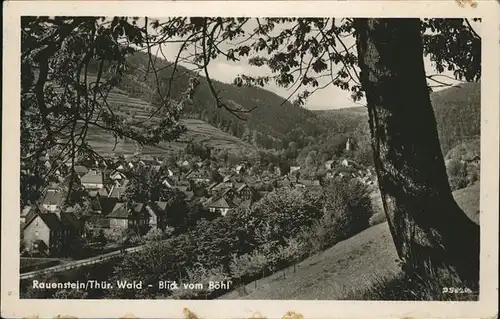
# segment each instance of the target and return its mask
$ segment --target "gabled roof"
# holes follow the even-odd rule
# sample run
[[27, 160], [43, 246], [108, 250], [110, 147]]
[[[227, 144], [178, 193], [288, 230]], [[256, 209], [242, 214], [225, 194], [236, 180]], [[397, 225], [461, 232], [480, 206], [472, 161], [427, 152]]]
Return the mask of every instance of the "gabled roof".
[[61, 222], [66, 226], [72, 228], [73, 230], [77, 230], [81, 228], [82, 225], [74, 213], [68, 212], [64, 212], [60, 213], [61, 218]]
[[117, 199], [115, 198], [105, 197], [101, 197], [99, 198], [99, 202], [101, 209], [101, 214], [105, 216], [109, 215], [112, 211], [117, 202]]
[[238, 206], [231, 201], [223, 197], [222, 197], [217, 200], [213, 202], [208, 204], [209, 207], [218, 208], [235, 208]]
[[155, 201], [146, 206], [147, 209], [150, 213], [151, 215], [151, 211], [156, 215], [164, 215], [168, 203], [163, 201]]
[[88, 172], [88, 173], [81, 177], [81, 183], [84, 184], [102, 184], [103, 182], [103, 177], [100, 171], [94, 171], [92, 170]]
[[127, 219], [128, 219], [129, 215], [129, 211], [128, 211], [126, 203], [116, 203], [113, 208], [111, 213], [107, 216], [110, 218]]
[[164, 201], [155, 201], [154, 204], [157, 205], [160, 209], [165, 210], [168, 204], [168, 202]]
[[124, 195], [125, 191], [126, 191], [126, 187], [124, 186], [119, 187], [115, 186], [113, 186], [109, 194], [108, 195], [109, 198], [117, 198], [117, 199]]
[[55, 213], [41, 213], [36, 215], [32, 218], [25, 224], [24, 229], [26, 229], [38, 216], [44, 222], [51, 231], [55, 231], [60, 230], [64, 228], [64, 226], [61, 222], [58, 217]]
[[212, 189], [221, 183], [215, 182], [214, 182], [212, 183], [208, 186], [208, 189]]
[[47, 190], [47, 191], [44, 197], [43, 196], [42, 204], [49, 205], [63, 205], [66, 195], [64, 192], [57, 190]]
[[21, 217], [27, 217], [32, 214], [36, 212], [37, 211], [37, 207], [35, 206], [26, 205], [21, 211]]
[[121, 219], [119, 218], [128, 219], [130, 216], [135, 215], [141, 213], [143, 208], [145, 207], [143, 203], [116, 203], [112, 211], [109, 215], [108, 217], [112, 218], [116, 218]]
[[[237, 188], [237, 192], [238, 192], [242, 191], [245, 187], [249, 187], [250, 189], [250, 186], [246, 184], [242, 183], [244, 184], [241, 184], [239, 182], [237, 185], [236, 183]], [[239, 184], [240, 184], [239, 187], [238, 186], [238, 184]]]
[[74, 168], [74, 172], [78, 174], [87, 174], [89, 171], [90, 170], [86, 167], [82, 165], [75, 165]]

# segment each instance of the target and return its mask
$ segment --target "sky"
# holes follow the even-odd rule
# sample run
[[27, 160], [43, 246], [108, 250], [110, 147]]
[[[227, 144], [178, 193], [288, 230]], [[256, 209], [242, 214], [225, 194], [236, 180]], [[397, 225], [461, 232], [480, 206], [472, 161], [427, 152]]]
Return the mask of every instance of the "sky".
[[[226, 83], [233, 83], [234, 78], [241, 74], [256, 76], [271, 75], [271, 72], [265, 67], [257, 67], [248, 65], [245, 60], [238, 62], [229, 61], [223, 56], [211, 61], [208, 69], [211, 78]], [[351, 100], [350, 93], [332, 85], [320, 90], [316, 91], [313, 95], [309, 97], [304, 107], [313, 110], [335, 109], [349, 107], [361, 106], [365, 104], [364, 100], [356, 102]], [[180, 43], [172, 43], [163, 47], [163, 53], [168, 60], [174, 61], [178, 53], [180, 47]], [[285, 98], [289, 97], [293, 89], [280, 87], [274, 83], [270, 83], [264, 88]], [[424, 57], [424, 63], [427, 74], [436, 74], [436, 71], [428, 57]], [[454, 85], [460, 83], [447, 77], [439, 77], [440, 81]], [[343, 39], [348, 48], [356, 40], [351, 36]], [[480, 34], [480, 23], [471, 22], [473, 27], [478, 34]], [[453, 74], [446, 71], [443, 75], [453, 78]], [[232, 44], [223, 44], [222, 47], [230, 47]], [[437, 91], [444, 88], [436, 88], [433, 90]], [[249, 28], [254, 28], [250, 23]]]

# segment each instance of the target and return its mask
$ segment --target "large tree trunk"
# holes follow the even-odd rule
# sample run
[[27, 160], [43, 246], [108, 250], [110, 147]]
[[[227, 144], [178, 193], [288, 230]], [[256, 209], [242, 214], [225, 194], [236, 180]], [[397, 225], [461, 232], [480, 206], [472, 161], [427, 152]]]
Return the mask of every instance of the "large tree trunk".
[[361, 69], [361, 83], [367, 99], [374, 160], [385, 211], [398, 254], [405, 264], [416, 270], [429, 261], [435, 266], [444, 265], [453, 266], [461, 278], [478, 282], [479, 274], [479, 227], [467, 217], [454, 200], [448, 182], [444, 160], [441, 152], [436, 123], [427, 87], [423, 59], [423, 52], [419, 19], [355, 19], [359, 65]]

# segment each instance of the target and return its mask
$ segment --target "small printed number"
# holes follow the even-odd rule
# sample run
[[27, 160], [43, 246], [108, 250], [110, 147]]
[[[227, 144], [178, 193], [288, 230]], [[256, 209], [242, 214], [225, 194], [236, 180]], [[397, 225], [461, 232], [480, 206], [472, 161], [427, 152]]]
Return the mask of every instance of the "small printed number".
[[471, 289], [467, 288], [451, 287], [444, 287], [442, 292], [445, 293], [452, 293], [459, 294], [472, 293]]

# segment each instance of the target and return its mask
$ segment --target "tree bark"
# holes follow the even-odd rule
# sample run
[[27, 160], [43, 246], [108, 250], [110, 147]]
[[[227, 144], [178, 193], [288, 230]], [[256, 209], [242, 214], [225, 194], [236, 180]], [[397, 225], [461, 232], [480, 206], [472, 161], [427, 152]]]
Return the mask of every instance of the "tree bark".
[[457, 204], [452, 195], [448, 181], [445, 165], [439, 142], [436, 122], [426, 82], [420, 24], [420, 19], [355, 19], [356, 42], [361, 73], [360, 79], [367, 100], [374, 161], [384, 208], [392, 236], [399, 256], [405, 264], [415, 271], [430, 264], [434, 266], [452, 266], [462, 279], [479, 282], [479, 226], [470, 220]]

